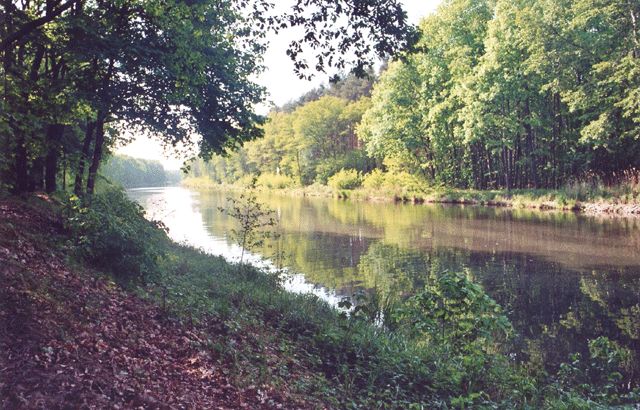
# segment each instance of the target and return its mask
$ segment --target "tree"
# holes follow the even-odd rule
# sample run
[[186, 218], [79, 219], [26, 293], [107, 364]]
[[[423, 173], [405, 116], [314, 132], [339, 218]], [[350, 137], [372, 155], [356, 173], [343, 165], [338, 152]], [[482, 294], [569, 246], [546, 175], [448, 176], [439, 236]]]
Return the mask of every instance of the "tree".
[[255, 186], [255, 179], [238, 198], [231, 197], [227, 198], [227, 207], [219, 207], [219, 210], [235, 220], [238, 226], [237, 229], [232, 229], [231, 232], [234, 240], [241, 249], [241, 253], [239, 261], [239, 266], [243, 265], [244, 257], [246, 252], [263, 245], [265, 240], [275, 234], [267, 229], [276, 226], [275, 212], [267, 207], [258, 200], [254, 192]]
[[[322, 71], [331, 67], [342, 69], [352, 63], [354, 71], [361, 72], [372, 63], [372, 55], [386, 56], [406, 47], [412, 39], [412, 31], [397, 0], [378, 2], [355, 0], [298, 2], [289, 10], [281, 11], [265, 0], [166, 2], [154, 0], [102, 0], [98, 2], [43, 0], [18, 3], [6, 0], [1, 10], [0, 43], [3, 64], [1, 141], [7, 148], [0, 164], [3, 177], [18, 192], [39, 188], [43, 179], [55, 183], [59, 156], [76, 159], [76, 192], [82, 193], [85, 172], [88, 166], [86, 189], [90, 194], [95, 184], [95, 177], [106, 147], [117, 140], [122, 127], [158, 134], [168, 146], [200, 136], [200, 154], [204, 157], [238, 147], [243, 142], [260, 136], [263, 118], [254, 113], [252, 107], [264, 99], [264, 91], [250, 79], [261, 69], [260, 57], [266, 32], [302, 26], [304, 36], [290, 45], [289, 55], [296, 63], [296, 71], [302, 76], [310, 76], [310, 65], [303, 54], [305, 48], [316, 52], [311, 69]], [[72, 135], [78, 143], [61, 144]]]
[[108, 158], [102, 168], [102, 173], [105, 177], [113, 182], [121, 185], [126, 188], [163, 186], [169, 182], [167, 174], [161, 163], [156, 161], [132, 158], [127, 156], [119, 155]]
[[358, 130], [370, 154], [382, 159], [388, 167], [419, 174], [437, 184], [462, 187], [497, 188], [555, 187], [588, 173], [610, 180], [623, 170], [640, 166], [638, 127], [639, 87], [637, 16], [637, 2], [587, 0], [562, 2], [522, 0], [513, 2], [453, 0], [442, 4], [436, 13], [424, 19], [420, 26], [422, 34], [412, 53], [401, 61], [392, 63], [374, 87], [371, 107]]

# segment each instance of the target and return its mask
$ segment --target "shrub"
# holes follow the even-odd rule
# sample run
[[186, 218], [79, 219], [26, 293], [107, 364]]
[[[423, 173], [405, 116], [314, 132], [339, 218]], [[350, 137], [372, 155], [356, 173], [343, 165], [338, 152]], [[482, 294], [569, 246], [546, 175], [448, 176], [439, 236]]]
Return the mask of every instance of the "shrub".
[[481, 286], [469, 280], [465, 274], [459, 273], [445, 272], [425, 286], [424, 290], [408, 299], [404, 306], [396, 311], [391, 320], [395, 327], [405, 327], [413, 336], [423, 340], [434, 341], [441, 344], [445, 343], [461, 349], [469, 346], [473, 343], [480, 341], [482, 345], [506, 339], [512, 331], [511, 325], [498, 304], [484, 292]]
[[389, 173], [385, 174], [385, 182], [384, 184], [385, 188], [405, 192], [403, 193], [412, 192], [420, 192], [424, 190], [424, 183], [421, 179], [414, 175], [410, 174], [406, 172], [401, 172], [397, 173]]
[[327, 184], [330, 177], [343, 169], [352, 169], [363, 173], [369, 170], [373, 165], [373, 161], [367, 157], [365, 152], [361, 150], [354, 150], [336, 158], [332, 158], [326, 159], [318, 163], [315, 167], [315, 182], [322, 184]]
[[562, 364], [557, 375], [556, 387], [562, 396], [567, 396], [618, 404], [628, 402], [635, 402], [638, 398], [638, 391], [626, 392], [622, 382], [623, 378], [621, 372], [628, 364], [630, 354], [629, 350], [621, 347], [616, 342], [603, 336], [588, 341], [589, 357], [587, 361], [578, 353], [570, 354], [570, 361]]
[[406, 172], [383, 172], [377, 168], [363, 178], [363, 186], [368, 189], [375, 190], [382, 190], [391, 191], [400, 194], [423, 192], [426, 187], [425, 181], [419, 177]]
[[385, 182], [385, 174], [379, 169], [375, 169], [368, 174], [364, 176], [362, 184], [365, 188], [374, 190], [378, 190], [382, 188]]
[[203, 176], [199, 177], [187, 177], [181, 180], [181, 185], [191, 188], [196, 189], [211, 189], [219, 186], [219, 183], [207, 176]]
[[120, 279], [143, 281], [149, 275], [156, 273], [158, 260], [164, 255], [167, 238], [165, 232], [159, 223], [146, 220], [141, 206], [127, 198], [123, 190], [112, 188], [92, 198], [91, 206], [85, 207], [77, 197], [70, 197], [67, 202], [67, 222], [73, 233], [78, 252], [82, 257], [95, 266], [110, 272]]
[[351, 169], [347, 170], [343, 169], [338, 172], [329, 178], [328, 183], [329, 186], [335, 189], [355, 189], [361, 185], [361, 177], [359, 173], [355, 170]]
[[294, 179], [286, 175], [281, 174], [263, 173], [257, 179], [256, 185], [271, 189], [283, 189], [293, 187], [297, 184]]
[[253, 174], [248, 174], [241, 177], [236, 181], [235, 180], [234, 185], [241, 187], [245, 187], [255, 185], [257, 182], [257, 176]]
[[231, 235], [237, 244], [241, 249], [240, 266], [243, 262], [245, 252], [256, 247], [262, 246], [264, 240], [274, 235], [274, 233], [263, 229], [276, 226], [275, 212], [257, 200], [257, 198], [253, 190], [253, 186], [249, 186], [248, 190], [242, 193], [238, 198], [228, 197], [226, 207], [219, 207], [220, 211], [226, 214], [235, 220], [238, 226], [230, 231]]

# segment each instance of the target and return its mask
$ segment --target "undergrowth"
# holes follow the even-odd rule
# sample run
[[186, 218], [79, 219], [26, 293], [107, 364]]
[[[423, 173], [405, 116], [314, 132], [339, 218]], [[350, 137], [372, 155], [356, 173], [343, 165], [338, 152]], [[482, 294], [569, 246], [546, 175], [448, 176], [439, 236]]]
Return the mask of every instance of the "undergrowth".
[[[376, 169], [365, 175], [340, 170], [330, 177], [327, 184], [316, 183], [310, 186], [298, 187], [292, 182], [284, 184], [269, 183], [259, 184], [260, 189], [281, 193], [305, 196], [334, 196], [339, 198], [357, 200], [385, 199], [392, 201], [421, 203], [426, 202], [508, 206], [519, 208], [578, 210], [589, 204], [606, 207], [610, 205], [628, 205], [640, 207], [640, 171], [632, 169], [606, 179], [595, 175], [587, 175], [572, 180], [557, 189], [522, 188], [518, 189], [488, 189], [484, 190], [455, 188], [433, 185], [418, 177], [404, 172], [384, 172]], [[183, 185], [196, 189], [210, 189], [230, 191], [241, 190], [244, 186], [243, 179], [234, 184], [218, 184], [205, 177], [201, 178], [188, 178], [183, 181]]]

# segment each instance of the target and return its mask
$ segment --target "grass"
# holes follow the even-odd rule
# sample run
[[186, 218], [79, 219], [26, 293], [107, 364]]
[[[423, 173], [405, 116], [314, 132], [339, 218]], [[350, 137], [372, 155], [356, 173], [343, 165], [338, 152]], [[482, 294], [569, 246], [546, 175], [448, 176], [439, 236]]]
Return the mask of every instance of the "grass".
[[[307, 377], [296, 385], [297, 394], [321, 393], [319, 400], [327, 402], [333, 407], [379, 408], [386, 406], [409, 408], [420, 403], [443, 404], [462, 394], [463, 381], [449, 379], [450, 372], [463, 373], [462, 365], [439, 358], [437, 349], [425, 349], [402, 336], [376, 326], [367, 321], [350, 319], [314, 296], [288, 293], [283, 289], [277, 276], [247, 266], [239, 267], [193, 249], [177, 245], [171, 245], [170, 255], [162, 264], [160, 277], [155, 278], [152, 286], [139, 290], [142, 294], [166, 306], [171, 315], [190, 321], [214, 318], [227, 337], [214, 346], [227, 361], [233, 364], [238, 381], [245, 384], [258, 384], [268, 379], [284, 384], [291, 372], [303, 370]], [[279, 351], [274, 360], [265, 353], [266, 342], [257, 347], [237, 342], [236, 335], [259, 333], [268, 340], [280, 340]], [[493, 390], [500, 396], [508, 395], [505, 384], [490, 387], [491, 378], [478, 385]], [[517, 370], [505, 361], [501, 373], [510, 374]], [[270, 361], [280, 366], [263, 366]], [[292, 363], [286, 359], [287, 355], [293, 359]]]
[[[585, 177], [569, 183], [558, 189], [537, 189], [487, 190], [461, 189], [429, 186], [408, 175], [399, 174], [392, 177], [379, 172], [372, 176], [364, 176], [363, 188], [347, 189], [341, 186], [332, 188], [325, 185], [315, 184], [304, 187], [289, 186], [285, 188], [275, 188], [271, 185], [258, 186], [260, 190], [295, 196], [309, 196], [334, 197], [359, 201], [390, 201], [420, 203], [444, 203], [538, 209], [543, 210], [586, 211], [594, 213], [607, 213], [640, 214], [640, 171], [630, 170], [613, 177], [612, 182], [606, 183], [596, 176]], [[218, 184], [206, 177], [185, 179], [182, 185], [197, 189], [211, 189], [229, 191], [241, 191], [245, 186], [240, 182], [233, 184]]]

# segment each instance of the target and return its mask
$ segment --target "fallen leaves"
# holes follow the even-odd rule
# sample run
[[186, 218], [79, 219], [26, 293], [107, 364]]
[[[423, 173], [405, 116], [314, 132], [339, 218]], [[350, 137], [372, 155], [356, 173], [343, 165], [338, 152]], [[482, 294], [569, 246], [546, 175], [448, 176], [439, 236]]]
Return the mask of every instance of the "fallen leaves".
[[204, 329], [184, 325], [165, 317], [158, 307], [124, 291], [107, 280], [68, 268], [63, 254], [52, 254], [46, 240], [60, 240], [60, 226], [54, 215], [32, 209], [19, 202], [0, 202], [0, 407], [9, 409], [22, 408], [104, 408], [125, 409], [152, 408], [156, 409], [189, 408], [197, 409], [222, 408], [291, 408], [278, 393], [253, 386], [242, 391], [234, 386], [204, 343], [211, 335]]

